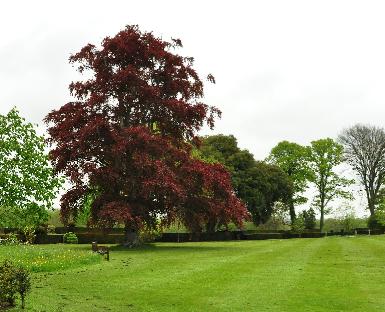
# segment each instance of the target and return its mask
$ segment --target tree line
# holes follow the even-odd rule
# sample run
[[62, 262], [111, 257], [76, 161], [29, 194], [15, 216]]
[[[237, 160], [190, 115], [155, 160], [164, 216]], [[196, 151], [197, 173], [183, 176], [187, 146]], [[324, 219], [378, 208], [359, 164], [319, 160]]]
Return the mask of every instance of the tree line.
[[[72, 82], [68, 88], [75, 99], [48, 113], [44, 120], [48, 128], [48, 137], [45, 141], [50, 149], [49, 156], [44, 153], [44, 138], [37, 136], [33, 126], [21, 118], [15, 108], [0, 118], [0, 226], [18, 224], [18, 220], [34, 225], [47, 219], [46, 209], [52, 207], [52, 202], [61, 186], [64, 178], [69, 182], [70, 187], [61, 198], [61, 219], [66, 224], [73, 222], [88, 208], [88, 222], [90, 226], [111, 227], [117, 224], [124, 225], [128, 242], [135, 245], [138, 231], [145, 228], [152, 229], [179, 221], [192, 232], [214, 231], [233, 223], [241, 228], [244, 220], [251, 220], [256, 224], [266, 223], [280, 204], [288, 210], [293, 227], [299, 218], [311, 220], [315, 214], [312, 210], [298, 214], [295, 207], [308, 201], [303, 192], [312, 184], [317, 190], [312, 206], [319, 209], [321, 230], [330, 203], [337, 198], [352, 198], [348, 187], [354, 182], [339, 174], [337, 168], [346, 161], [355, 171], [367, 195], [368, 207], [374, 223], [381, 219], [381, 205], [385, 168], [385, 137], [383, 129], [371, 126], [358, 125], [345, 130], [336, 141], [329, 138], [313, 141], [308, 147], [285, 141], [275, 146], [265, 161], [256, 161], [249, 151], [240, 149], [234, 136], [216, 135], [202, 138], [197, 134], [205, 123], [211, 128], [221, 115], [220, 110], [203, 102], [204, 82], [195, 70], [193, 58], [179, 55], [176, 51], [183, 46], [179, 38], [166, 41], [150, 32], [142, 32], [138, 26], [128, 26], [113, 37], [106, 37], [100, 45], [89, 44], [70, 57], [70, 63], [76, 65], [79, 72], [85, 74], [85, 80]], [[209, 73], [207, 81], [215, 84], [215, 78]]]
[[[303, 146], [297, 143], [285, 141], [279, 142], [271, 151], [269, 156], [263, 161], [256, 161], [251, 153], [247, 150], [242, 150], [238, 147], [236, 138], [231, 135], [217, 135], [202, 137], [202, 147], [196, 152], [200, 157], [210, 162], [221, 162], [231, 172], [233, 185], [237, 194], [246, 204], [253, 220], [256, 225], [266, 222], [272, 215], [277, 204], [283, 204], [290, 217], [293, 226], [297, 219], [296, 207], [305, 203], [309, 200], [304, 195], [305, 191], [312, 185], [317, 192], [310, 205], [320, 212], [320, 229], [323, 230], [325, 214], [329, 212], [330, 204], [336, 199], [342, 199], [353, 200], [352, 191], [348, 189], [355, 181], [346, 177], [341, 174], [341, 165], [348, 164], [353, 170], [366, 195], [367, 207], [370, 213], [369, 224], [372, 227], [380, 226], [383, 221], [384, 192], [383, 188], [385, 168], [385, 133], [383, 129], [375, 126], [357, 124], [343, 131], [336, 140], [329, 138], [312, 141], [309, 146]], [[305, 214], [314, 214], [311, 207]]]

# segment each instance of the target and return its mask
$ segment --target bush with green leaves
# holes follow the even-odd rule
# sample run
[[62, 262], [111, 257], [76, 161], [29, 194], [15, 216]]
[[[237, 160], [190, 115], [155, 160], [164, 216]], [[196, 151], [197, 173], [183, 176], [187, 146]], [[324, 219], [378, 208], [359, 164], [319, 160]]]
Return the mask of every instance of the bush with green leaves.
[[0, 245], [19, 245], [21, 242], [18, 236], [14, 233], [11, 233], [7, 234], [0, 239]]
[[27, 294], [31, 288], [31, 283], [29, 273], [27, 270], [22, 267], [14, 265], [10, 260], [5, 260], [0, 266], [0, 309], [7, 308], [15, 306], [15, 302], [17, 294], [21, 297], [22, 308], [24, 309], [25, 305], [25, 298]]
[[146, 243], [155, 241], [155, 240], [161, 236], [162, 232], [159, 228], [155, 229], [147, 229], [143, 228], [139, 233], [139, 239], [140, 243]]
[[304, 232], [305, 228], [305, 221], [303, 215], [304, 214], [299, 214], [295, 220], [292, 224], [292, 231], [296, 233], [300, 233]]
[[78, 244], [78, 238], [76, 234], [72, 232], [69, 232], [65, 233], [63, 237], [63, 241], [64, 243], [73, 244]]
[[311, 208], [308, 210], [304, 210], [300, 213], [298, 215], [295, 220], [292, 224], [292, 231], [296, 232], [297, 233], [301, 233], [305, 231], [306, 230], [314, 230], [316, 225], [316, 218], [315, 211]]
[[26, 245], [27, 244], [33, 244], [35, 240], [36, 236], [35, 231], [35, 227], [33, 226], [24, 226], [22, 230], [24, 237]]
[[373, 230], [374, 229], [383, 229], [384, 227], [384, 223], [382, 214], [384, 213], [381, 211], [376, 210], [374, 215], [368, 217], [367, 223], [367, 227]]
[[50, 224], [50, 225], [47, 226], [47, 234], [54, 234], [56, 233], [55, 229], [56, 231], [56, 226]]
[[301, 213], [303, 218], [304, 224], [304, 228], [308, 230], [314, 230], [316, 226], [316, 216], [315, 212], [313, 208], [308, 209], [310, 210], [305, 210]]

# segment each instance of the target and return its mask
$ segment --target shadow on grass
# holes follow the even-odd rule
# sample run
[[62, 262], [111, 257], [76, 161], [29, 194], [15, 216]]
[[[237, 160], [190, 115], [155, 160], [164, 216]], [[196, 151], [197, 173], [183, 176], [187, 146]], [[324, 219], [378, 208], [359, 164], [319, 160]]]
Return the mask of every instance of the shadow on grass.
[[[109, 246], [111, 252], [136, 252], [140, 251], [147, 252], [158, 252], [179, 251], [183, 252], [190, 251], [215, 251], [224, 250], [239, 249], [234, 246], [230, 246], [220, 245], [222, 246], [203, 245], [199, 242], [196, 242], [200, 245], [191, 245], [191, 243], [147, 243], [133, 248], [126, 247], [122, 245], [100, 244], [98, 246]], [[93, 245], [89, 244], [65, 245], [63, 244], [64, 247], [72, 248], [74, 247], [80, 251], [90, 251]], [[169, 244], [174, 244], [170, 246]], [[222, 244], [223, 242], [219, 242]]]

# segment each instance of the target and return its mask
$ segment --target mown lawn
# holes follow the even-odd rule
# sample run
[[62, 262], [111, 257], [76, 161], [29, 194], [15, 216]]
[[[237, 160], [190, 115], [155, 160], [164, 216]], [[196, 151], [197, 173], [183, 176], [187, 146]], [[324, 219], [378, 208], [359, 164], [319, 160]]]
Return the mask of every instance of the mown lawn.
[[[55, 270], [51, 272], [33, 272], [33, 289], [27, 300], [27, 311], [230, 311], [274, 311], [278, 312], [293, 311], [350, 311], [365, 312], [385, 310], [385, 236], [363, 236], [361, 237], [338, 237], [314, 239], [189, 243], [158, 243], [135, 250], [127, 250], [116, 248], [111, 252], [111, 260], [79, 265], [74, 259], [74, 267]], [[71, 246], [74, 254], [86, 252], [90, 246]], [[68, 248], [68, 246], [59, 246], [47, 245], [41, 248]], [[0, 247], [0, 259], [4, 248]]]

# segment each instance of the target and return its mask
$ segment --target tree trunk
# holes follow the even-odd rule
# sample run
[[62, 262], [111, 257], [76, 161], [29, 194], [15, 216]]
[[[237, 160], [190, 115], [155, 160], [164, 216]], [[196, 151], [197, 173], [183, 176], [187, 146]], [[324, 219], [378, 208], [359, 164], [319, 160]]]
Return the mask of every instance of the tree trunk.
[[367, 200], [368, 204], [368, 208], [370, 212], [370, 216], [373, 217], [375, 212], [376, 194], [375, 188], [373, 184], [373, 182], [369, 182], [369, 184], [367, 188], [365, 189], [366, 193]]
[[293, 200], [291, 199], [290, 198], [289, 205], [289, 210], [291, 222], [292, 226], [293, 225], [296, 219], [296, 214]]
[[206, 232], [213, 233], [215, 232], [216, 227], [216, 223], [217, 223], [215, 219], [211, 219], [207, 222], [206, 227]]
[[320, 232], [324, 231], [323, 230], [324, 224], [324, 209], [323, 205], [319, 208], [321, 208], [320, 210], [321, 214], [320, 219]]
[[130, 248], [137, 246], [140, 244], [139, 240], [138, 229], [128, 224], [126, 224], [125, 227], [125, 240], [123, 245]]
[[375, 207], [374, 200], [370, 199], [369, 201], [368, 199], [368, 206], [370, 213], [371, 216], [374, 216], [375, 211]]
[[21, 298], [22, 305], [22, 309], [25, 309], [25, 295], [22, 295]]

